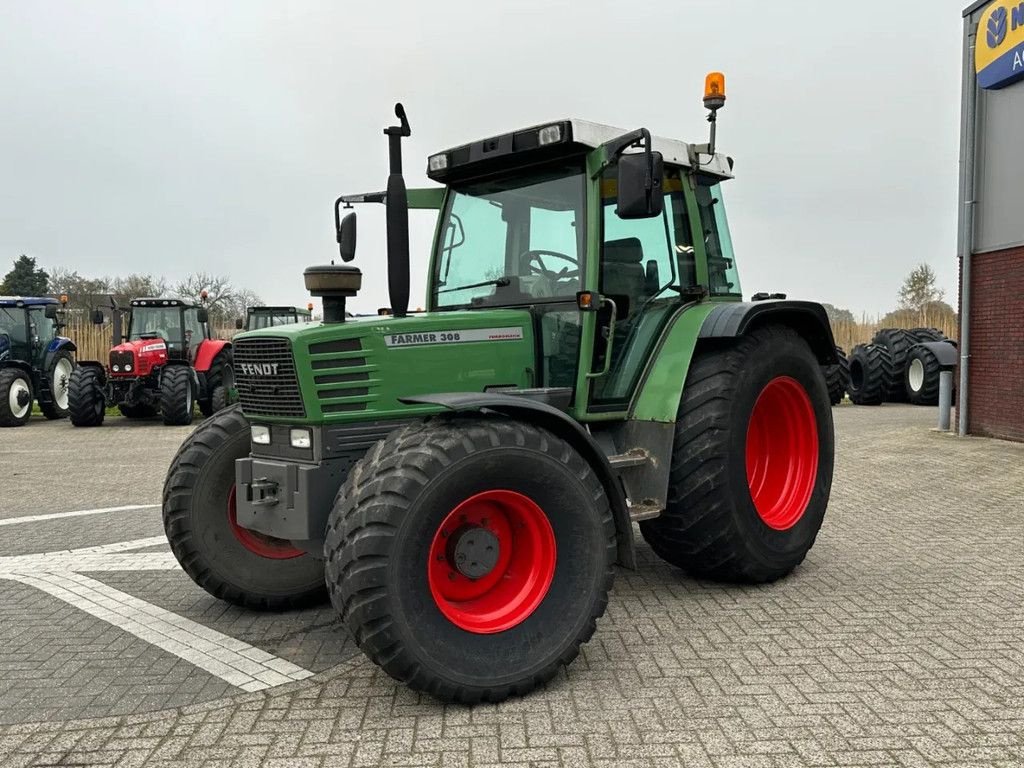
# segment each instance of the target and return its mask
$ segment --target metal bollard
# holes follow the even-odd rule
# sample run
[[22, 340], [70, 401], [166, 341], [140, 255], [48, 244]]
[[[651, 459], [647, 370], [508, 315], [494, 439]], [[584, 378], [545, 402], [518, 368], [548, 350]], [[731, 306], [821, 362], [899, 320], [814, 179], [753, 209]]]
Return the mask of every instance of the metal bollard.
[[938, 429], [941, 431], [949, 431], [951, 424], [952, 390], [953, 388], [953, 374], [952, 370], [941, 370], [939, 378], [939, 412]]

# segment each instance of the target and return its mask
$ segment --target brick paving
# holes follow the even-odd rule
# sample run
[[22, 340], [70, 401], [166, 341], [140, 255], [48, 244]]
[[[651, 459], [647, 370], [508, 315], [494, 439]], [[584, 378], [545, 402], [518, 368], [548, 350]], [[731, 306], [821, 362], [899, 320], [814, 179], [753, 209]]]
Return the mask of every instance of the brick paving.
[[[838, 448], [833, 500], [818, 542], [803, 566], [781, 583], [758, 588], [697, 583], [659, 561], [641, 543], [639, 571], [619, 571], [607, 613], [578, 661], [535, 695], [496, 706], [444, 706], [395, 684], [346, 645], [326, 609], [267, 617], [222, 607], [173, 571], [89, 573], [93, 579], [317, 672], [312, 678], [246, 694], [168, 654], [30, 588], [4, 581], [0, 618], [0, 766], [189, 765], [202, 766], [678, 766], [1022, 766], [1024, 754], [1024, 445], [977, 439], [960, 440], [930, 432], [935, 410], [887, 406], [836, 409]], [[11, 537], [33, 541], [29, 553], [82, 545], [53, 531], [107, 525], [112, 543], [129, 537], [101, 516], [0, 527], [0, 556], [17, 549]], [[93, 507], [153, 503], [154, 495], [97, 489], [87, 500]], [[158, 487], [172, 445], [167, 440], [144, 454], [149, 465], [139, 488]], [[88, 508], [55, 490], [52, 511], [19, 501], [13, 515]], [[158, 510], [137, 511], [130, 536], [159, 534]], [[19, 451], [28, 451], [28, 430], [18, 430]], [[0, 519], [12, 492], [0, 486]], [[72, 450], [76, 433], [60, 431], [60, 439]], [[130, 687], [151, 686], [152, 701]], [[32, 690], [10, 681], [32, 678]], [[0, 476], [9, 456], [0, 448]]]

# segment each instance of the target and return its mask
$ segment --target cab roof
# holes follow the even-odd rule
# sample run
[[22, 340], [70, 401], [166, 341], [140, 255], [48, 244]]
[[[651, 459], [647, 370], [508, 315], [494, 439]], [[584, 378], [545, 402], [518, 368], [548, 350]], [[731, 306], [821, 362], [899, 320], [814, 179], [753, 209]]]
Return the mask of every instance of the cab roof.
[[158, 297], [139, 297], [131, 300], [130, 306], [135, 307], [183, 307], [185, 308], [198, 307], [199, 305], [193, 302], [176, 298]]
[[[427, 177], [440, 182], [455, 181], [501, 171], [506, 168], [580, 156], [630, 132], [629, 130], [569, 117], [458, 146], [433, 155], [428, 162]], [[652, 149], [662, 153], [665, 163], [690, 168], [694, 145], [675, 139], [652, 135]], [[733, 160], [722, 153], [716, 153], [700, 164], [699, 171], [723, 179], [732, 178]], [[446, 157], [446, 166], [440, 169], [440, 161], [434, 161], [442, 156]]]
[[0, 306], [9, 307], [36, 306], [40, 306], [60, 303], [57, 299], [49, 297], [28, 297], [0, 296]]
[[289, 313], [293, 312], [299, 314], [309, 315], [310, 311], [306, 307], [284, 306], [259, 306], [255, 307], [250, 307], [246, 310], [251, 314], [264, 313], [268, 314], [276, 312], [282, 312]]

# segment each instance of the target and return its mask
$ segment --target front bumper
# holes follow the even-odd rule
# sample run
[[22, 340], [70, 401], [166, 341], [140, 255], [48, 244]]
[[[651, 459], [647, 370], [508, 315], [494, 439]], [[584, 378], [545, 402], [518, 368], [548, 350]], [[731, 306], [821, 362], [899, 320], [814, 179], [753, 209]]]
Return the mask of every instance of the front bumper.
[[271, 445], [252, 445], [252, 455], [236, 460], [236, 516], [238, 525], [265, 535], [292, 541], [294, 545], [321, 558], [328, 519], [337, 494], [353, 465], [363, 457], [367, 450], [393, 430], [410, 422], [403, 420], [318, 428], [313, 428], [313, 446], [308, 452], [290, 448], [283, 440], [289, 429], [275, 425], [272, 429], [273, 441]]

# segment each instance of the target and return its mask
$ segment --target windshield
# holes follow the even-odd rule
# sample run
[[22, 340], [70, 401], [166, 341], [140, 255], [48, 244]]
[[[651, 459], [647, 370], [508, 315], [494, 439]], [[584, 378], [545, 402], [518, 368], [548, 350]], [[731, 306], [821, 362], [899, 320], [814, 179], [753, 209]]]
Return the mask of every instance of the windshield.
[[255, 330], [290, 324], [298, 323], [299, 319], [296, 312], [282, 312], [268, 313], [261, 312], [249, 314], [247, 330]]
[[5, 334], [9, 336], [12, 342], [24, 343], [26, 341], [25, 320], [24, 310], [12, 308], [0, 308], [0, 334]]
[[130, 321], [129, 340], [133, 341], [138, 340], [145, 336], [156, 336], [170, 342], [179, 342], [184, 338], [181, 326], [181, 309], [177, 307], [133, 307]]
[[437, 309], [472, 306], [502, 306], [572, 300], [579, 290], [585, 230], [583, 213], [585, 202], [584, 174], [574, 166], [461, 186], [450, 194], [445, 208], [441, 231], [443, 235], [435, 265], [432, 298]]

